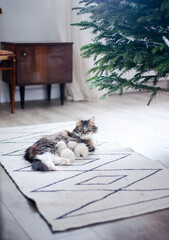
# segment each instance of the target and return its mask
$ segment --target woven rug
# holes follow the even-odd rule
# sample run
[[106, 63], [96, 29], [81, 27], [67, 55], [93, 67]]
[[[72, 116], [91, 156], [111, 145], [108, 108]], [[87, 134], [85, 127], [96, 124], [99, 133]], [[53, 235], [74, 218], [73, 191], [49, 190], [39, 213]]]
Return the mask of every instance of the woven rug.
[[1, 162], [2, 165], [26, 198], [32, 199], [35, 203], [39, 212], [51, 227], [52, 231], [60, 231], [108, 221], [112, 220], [125, 218], [158, 210], [168, 208], [169, 206], [169, 170], [158, 161], [153, 161], [133, 151], [129, 148], [127, 149], [114, 142], [111, 143], [100, 138], [96, 151], [85, 159], [78, 159], [70, 166], [58, 166], [57, 171], [47, 172], [38, 172], [32, 171], [30, 163], [24, 160], [23, 156], [25, 149], [42, 136], [48, 134], [52, 134], [59, 130], [64, 129], [72, 130], [74, 126], [74, 122], [61, 123], [0, 129], [0, 140]]

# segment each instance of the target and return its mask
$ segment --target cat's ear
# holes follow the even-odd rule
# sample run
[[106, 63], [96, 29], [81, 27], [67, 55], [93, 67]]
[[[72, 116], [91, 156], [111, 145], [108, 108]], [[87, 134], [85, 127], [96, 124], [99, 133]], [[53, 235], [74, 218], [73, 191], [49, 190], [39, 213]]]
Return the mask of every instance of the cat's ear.
[[77, 126], [80, 125], [81, 121], [77, 116], [76, 118], [76, 124]]
[[91, 124], [95, 124], [95, 117], [94, 116], [90, 118], [89, 121]]

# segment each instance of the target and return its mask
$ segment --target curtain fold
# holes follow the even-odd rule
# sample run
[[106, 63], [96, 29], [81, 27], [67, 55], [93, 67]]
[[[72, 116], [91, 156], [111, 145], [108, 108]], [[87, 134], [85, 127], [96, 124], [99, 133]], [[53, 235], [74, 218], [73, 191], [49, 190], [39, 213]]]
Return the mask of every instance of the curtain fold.
[[78, 0], [51, 0], [51, 10], [56, 25], [57, 31], [57, 35], [56, 37], [57, 41], [69, 42], [73, 42], [73, 83], [69, 84], [66, 84], [66, 96], [67, 100], [78, 101], [86, 100], [88, 101], [93, 100], [97, 100], [100, 96], [99, 92], [95, 89], [91, 90], [86, 82], [89, 77], [87, 74], [88, 70], [94, 65], [92, 59], [85, 59], [80, 56], [80, 48], [84, 45], [91, 42], [91, 37], [92, 39], [91, 33], [87, 30], [81, 31], [79, 27], [69, 25], [72, 23], [75, 23], [80, 21], [85, 20], [86, 16], [76, 14], [76, 11], [72, 11], [72, 7], [76, 7], [80, 5]]

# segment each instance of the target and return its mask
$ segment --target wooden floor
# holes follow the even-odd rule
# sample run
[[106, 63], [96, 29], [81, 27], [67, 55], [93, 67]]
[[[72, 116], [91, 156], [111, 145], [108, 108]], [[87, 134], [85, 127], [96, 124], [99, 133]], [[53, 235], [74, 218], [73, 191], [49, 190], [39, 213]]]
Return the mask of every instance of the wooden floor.
[[[94, 115], [101, 134], [106, 136], [112, 140], [117, 140], [121, 145], [130, 147], [135, 151], [140, 153], [154, 160], [160, 160], [164, 165], [169, 167], [169, 94], [163, 92], [154, 100], [150, 106], [146, 106], [149, 96], [146, 94], [127, 94], [122, 97], [116, 95], [112, 96], [105, 100], [96, 102], [65, 102], [65, 106], [60, 106], [59, 100], [30, 102], [26, 102], [25, 109], [20, 109], [19, 103], [16, 104], [15, 114], [11, 114], [9, 104], [1, 104], [0, 109], [0, 128], [46, 123], [74, 121], [75, 117], [86, 119]], [[121, 220], [100, 224], [60, 233], [52, 233], [50, 228], [38, 213], [33, 203], [29, 201], [22, 195], [3, 168], [0, 166], [0, 212], [1, 216], [0, 223], [1, 232], [0, 239], [5, 240], [25, 240], [29, 239], [36, 240], [52, 240], [56, 239], [71, 240], [104, 240], [169, 240], [169, 209]]]

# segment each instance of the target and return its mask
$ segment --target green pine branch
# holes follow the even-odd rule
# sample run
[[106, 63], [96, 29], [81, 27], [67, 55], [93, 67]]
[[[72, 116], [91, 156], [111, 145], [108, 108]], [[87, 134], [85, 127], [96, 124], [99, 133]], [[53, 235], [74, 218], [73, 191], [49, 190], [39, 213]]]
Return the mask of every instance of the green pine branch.
[[[90, 29], [93, 34], [93, 42], [87, 44], [81, 48], [82, 55], [84, 58], [88, 58], [92, 57], [94, 61], [94, 66], [88, 71], [94, 75], [88, 81], [93, 89], [94, 86], [100, 90], [107, 90], [107, 94], [104, 95], [104, 97], [108, 94], [119, 91], [122, 95], [125, 88], [130, 88], [136, 90], [148, 92], [151, 94], [149, 103], [159, 91], [168, 91], [168, 89], [164, 89], [157, 86], [158, 83], [161, 77], [167, 77], [169, 72], [169, 49], [163, 40], [164, 36], [169, 39], [169, 0], [110, 0], [85, 0], [80, 1], [81, 7], [74, 8], [78, 14], [88, 14], [88, 19], [71, 25], [79, 26], [81, 30]], [[134, 76], [129, 80], [124, 77], [124, 74], [133, 69], [135, 72]], [[154, 73], [150, 75], [150, 71]]]

